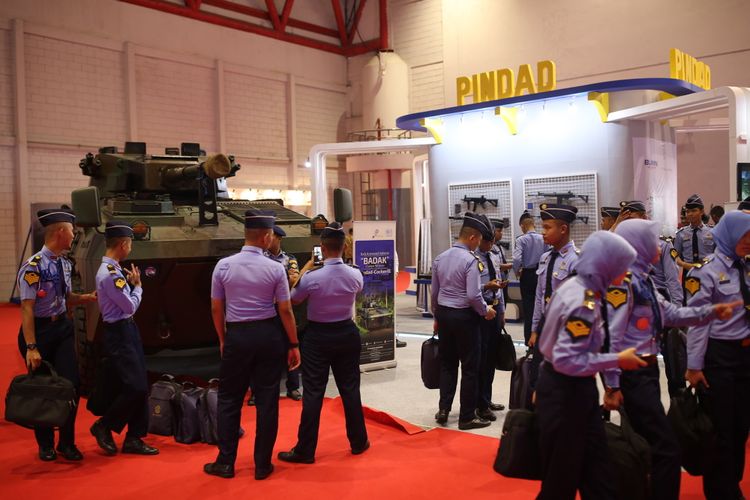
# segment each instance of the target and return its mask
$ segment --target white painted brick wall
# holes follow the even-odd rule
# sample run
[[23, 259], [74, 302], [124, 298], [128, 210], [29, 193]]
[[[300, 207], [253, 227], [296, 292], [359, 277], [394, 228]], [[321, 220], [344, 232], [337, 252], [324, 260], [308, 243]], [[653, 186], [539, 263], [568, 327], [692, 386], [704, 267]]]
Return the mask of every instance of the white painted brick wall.
[[412, 68], [410, 72], [410, 113], [442, 108], [445, 107], [443, 62], [439, 62], [429, 65]]
[[15, 174], [13, 149], [9, 147], [0, 147], [0, 171], [5, 181], [0, 183], [0, 232], [3, 236], [0, 240], [0, 302], [7, 301], [14, 283], [17, 265], [16, 254], [16, 241], [14, 193], [15, 185], [14, 173]]
[[204, 150], [210, 153], [217, 151], [216, 122], [216, 73], [215, 69], [137, 55], [136, 60], [136, 85], [139, 140], [147, 142], [148, 151], [163, 153], [165, 147], [178, 147], [183, 142], [199, 142]]
[[85, 144], [122, 143], [125, 137], [125, 99], [123, 66], [121, 52], [29, 34], [24, 38], [27, 94], [28, 128], [30, 141], [57, 141], [61, 140]]
[[224, 75], [224, 95], [225, 123], [227, 152], [237, 156], [242, 155], [252, 157], [288, 159], [287, 106], [287, 83], [226, 71]]
[[79, 161], [89, 152], [97, 152], [84, 149], [59, 149], [39, 147], [29, 147], [29, 193], [30, 203], [48, 202], [55, 203], [70, 203], [70, 191], [89, 185], [89, 178], [82, 175], [79, 166]]
[[9, 136], [14, 135], [14, 83], [12, 59], [13, 54], [12, 39], [11, 31], [0, 29], [0, 136]]
[[[297, 84], [296, 91], [296, 97], [297, 151], [299, 162], [303, 164], [309, 154], [310, 148], [317, 144], [338, 142], [346, 140], [345, 127], [345, 114], [347, 107], [347, 96], [343, 93], [305, 86]], [[329, 166], [337, 165], [335, 158], [328, 158]]]
[[234, 177], [228, 180], [228, 187], [235, 189], [251, 189], [255, 188], [278, 189], [288, 189], [288, 184], [287, 165], [274, 165], [235, 155], [235, 161], [241, 165], [241, 168]]

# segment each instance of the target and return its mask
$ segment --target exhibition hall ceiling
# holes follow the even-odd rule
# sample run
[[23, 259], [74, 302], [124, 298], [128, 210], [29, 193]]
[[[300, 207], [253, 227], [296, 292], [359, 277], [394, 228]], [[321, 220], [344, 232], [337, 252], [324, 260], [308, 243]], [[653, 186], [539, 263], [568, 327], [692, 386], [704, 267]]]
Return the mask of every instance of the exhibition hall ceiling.
[[259, 35], [349, 57], [388, 48], [387, 0], [166, 0], [119, 0], [124, 2], [229, 28], [247, 32], [249, 36]]

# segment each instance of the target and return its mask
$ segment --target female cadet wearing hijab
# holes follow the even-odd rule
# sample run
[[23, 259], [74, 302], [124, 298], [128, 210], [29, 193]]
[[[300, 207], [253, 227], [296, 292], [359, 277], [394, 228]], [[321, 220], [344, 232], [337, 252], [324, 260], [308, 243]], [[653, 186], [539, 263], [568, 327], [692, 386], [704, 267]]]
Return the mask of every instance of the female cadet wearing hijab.
[[730, 320], [691, 328], [688, 333], [688, 367], [686, 378], [691, 386], [703, 385], [706, 389], [703, 400], [718, 435], [716, 459], [711, 468], [703, 475], [703, 489], [707, 499], [736, 499], [743, 498], [739, 485], [743, 475], [750, 417], [750, 341], [748, 275], [749, 269], [745, 257], [750, 254], [750, 214], [740, 211], [732, 211], [724, 215], [713, 231], [717, 249], [701, 267], [691, 269], [685, 283], [689, 306], [700, 306], [716, 302], [741, 301], [747, 306], [741, 312], [737, 311]]
[[543, 478], [539, 499], [574, 499], [578, 490], [583, 498], [613, 498], [607, 464], [607, 448], [596, 382], [592, 375], [605, 370], [617, 368], [632, 370], [645, 365], [632, 348], [616, 353], [600, 352], [605, 340], [607, 326], [603, 298], [610, 283], [623, 274], [635, 259], [635, 251], [621, 237], [607, 231], [596, 231], [585, 241], [577, 267], [577, 274], [561, 284], [551, 297], [539, 345], [544, 360], [536, 391], [536, 402], [540, 433]]
[[652, 498], [665, 499], [678, 499], [680, 487], [680, 451], [677, 439], [667, 419], [661, 400], [658, 365], [655, 358], [660, 349], [660, 335], [665, 326], [687, 326], [705, 324], [715, 317], [726, 319], [732, 316], [732, 306], [740, 304], [706, 304], [699, 307], [677, 307], [658, 294], [650, 275], [651, 267], [660, 258], [659, 235], [659, 224], [645, 219], [629, 219], [621, 222], [615, 229], [615, 234], [622, 236], [636, 251], [636, 260], [630, 267], [630, 274], [620, 285], [610, 287], [607, 293], [608, 315], [611, 337], [611, 350], [616, 351], [633, 347], [641, 357], [649, 361], [648, 366], [620, 375], [619, 369], [605, 373], [606, 390], [605, 405], [610, 409], [619, 408], [624, 399], [624, 409], [635, 431], [646, 439], [651, 446], [652, 462], [651, 478]]

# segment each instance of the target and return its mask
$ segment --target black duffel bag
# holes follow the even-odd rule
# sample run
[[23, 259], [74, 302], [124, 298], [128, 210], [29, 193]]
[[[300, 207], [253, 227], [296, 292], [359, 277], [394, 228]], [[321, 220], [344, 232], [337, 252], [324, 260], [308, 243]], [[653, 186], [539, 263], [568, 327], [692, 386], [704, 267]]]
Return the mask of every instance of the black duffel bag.
[[526, 354], [517, 360], [511, 374], [510, 386], [509, 405], [509, 409], [527, 409], [529, 410], [533, 408], [532, 399], [533, 391], [531, 387], [532, 351], [528, 350]]
[[651, 469], [651, 448], [648, 442], [633, 430], [625, 413], [620, 411], [621, 422], [619, 426], [607, 420], [604, 425], [609, 454], [610, 478], [615, 481], [613, 490], [617, 493], [616, 497], [625, 500], [649, 499], [650, 495], [649, 480]]
[[440, 386], [440, 379], [441, 365], [439, 353], [439, 340], [436, 336], [436, 331], [431, 338], [424, 341], [421, 350], [421, 374], [422, 380], [426, 388], [431, 389], [438, 389]]
[[692, 388], [685, 388], [672, 398], [667, 416], [680, 444], [681, 452], [681, 466], [690, 474], [696, 476], [702, 475], [709, 469], [716, 457], [716, 451], [717, 437], [711, 419], [701, 406], [698, 393]]
[[515, 346], [511, 337], [504, 328], [499, 334], [496, 344], [495, 357], [495, 370], [512, 371], [516, 365], [516, 353]]
[[514, 478], [536, 480], [542, 479], [541, 462], [539, 439], [539, 431], [535, 412], [523, 409], [509, 410], [505, 418], [497, 455], [493, 467], [495, 471], [504, 476]]
[[35, 371], [14, 377], [7, 391], [5, 405], [5, 419], [9, 421], [25, 427], [61, 427], [67, 422], [70, 415], [77, 403], [77, 397], [75, 387], [71, 381], [58, 375], [56, 371], [50, 363], [43, 360], [41, 366]]

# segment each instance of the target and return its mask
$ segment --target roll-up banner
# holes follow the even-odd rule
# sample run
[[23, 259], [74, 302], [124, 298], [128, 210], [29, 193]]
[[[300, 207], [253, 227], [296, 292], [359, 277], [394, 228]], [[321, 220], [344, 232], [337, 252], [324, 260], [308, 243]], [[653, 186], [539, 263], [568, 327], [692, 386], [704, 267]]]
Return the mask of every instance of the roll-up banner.
[[360, 367], [361, 371], [367, 371], [392, 367], [396, 367], [395, 354], [395, 245], [396, 221], [354, 221], [353, 226], [354, 254], [354, 263], [362, 271], [364, 284], [362, 292], [358, 295], [355, 305], [355, 321], [359, 329], [361, 341]]

